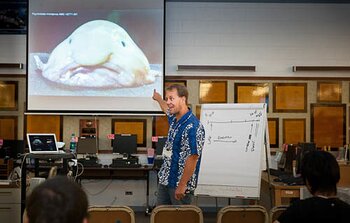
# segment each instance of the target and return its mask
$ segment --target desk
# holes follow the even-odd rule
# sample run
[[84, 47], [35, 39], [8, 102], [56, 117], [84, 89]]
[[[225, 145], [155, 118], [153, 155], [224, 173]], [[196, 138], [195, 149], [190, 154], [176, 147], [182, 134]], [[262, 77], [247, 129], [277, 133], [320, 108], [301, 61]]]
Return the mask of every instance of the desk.
[[84, 167], [84, 172], [78, 178], [79, 180], [86, 179], [133, 179], [137, 180], [142, 179], [146, 180], [146, 201], [147, 209], [149, 206], [149, 172], [154, 170], [153, 167], [147, 166], [146, 167], [132, 168], [113, 168], [109, 167], [105, 168], [97, 167]]
[[[272, 181], [277, 177], [271, 176], [270, 177], [271, 181], [272, 199], [272, 206], [278, 206], [283, 204], [285, 205], [289, 205], [289, 200], [292, 198], [300, 198], [300, 188], [305, 187], [300, 185], [298, 186], [290, 186], [285, 184], [281, 182], [276, 182]], [[262, 201], [266, 206], [271, 208], [270, 206], [271, 202], [266, 202], [266, 200], [270, 201], [270, 194], [269, 189], [268, 176], [266, 172], [262, 172], [261, 187], [261, 199]]]
[[20, 223], [21, 221], [21, 205], [20, 190], [19, 185], [16, 184], [18, 183], [11, 183], [8, 185], [0, 185], [0, 215], [1, 223]]
[[339, 164], [340, 170], [340, 179], [338, 185], [340, 187], [350, 187], [350, 166], [349, 164], [345, 165], [346, 164], [341, 164], [340, 166]]
[[[300, 198], [301, 194], [300, 195], [301, 188], [306, 186], [290, 186], [285, 184], [281, 182], [276, 182], [272, 181], [277, 177], [270, 176], [271, 180], [272, 200], [272, 206], [285, 205], [289, 205], [289, 200], [292, 198]], [[270, 201], [269, 196], [269, 188], [267, 172], [262, 172], [261, 187], [261, 198], [262, 202], [266, 207], [270, 207], [271, 202], [266, 201]], [[337, 186], [340, 187], [346, 187], [346, 188], [350, 187], [350, 165], [339, 165], [340, 169], [340, 180]]]

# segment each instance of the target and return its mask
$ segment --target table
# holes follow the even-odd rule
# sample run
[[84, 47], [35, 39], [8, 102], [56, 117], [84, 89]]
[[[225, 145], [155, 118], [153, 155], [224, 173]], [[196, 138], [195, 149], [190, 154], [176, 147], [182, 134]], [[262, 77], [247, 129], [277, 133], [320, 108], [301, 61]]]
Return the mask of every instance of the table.
[[151, 166], [142, 166], [144, 167], [132, 168], [125, 168], [117, 167], [119, 168], [107, 167], [84, 167], [84, 171], [83, 172], [78, 178], [78, 180], [87, 179], [127, 179], [146, 180], [146, 200], [147, 210], [149, 207], [149, 172], [152, 171], [157, 171]]
[[[271, 180], [272, 200], [272, 206], [285, 205], [289, 205], [289, 200], [293, 198], [302, 198], [301, 191], [307, 190], [304, 185], [294, 186], [290, 186], [285, 184], [281, 182], [276, 182], [272, 181], [277, 177], [270, 176]], [[272, 208], [270, 206], [271, 202], [266, 202], [269, 201], [269, 190], [268, 177], [267, 172], [262, 172], [261, 187], [261, 199], [262, 203], [268, 207]], [[340, 164], [340, 180], [337, 186], [343, 188], [350, 188], [350, 165]]]
[[[96, 167], [84, 167], [84, 172], [79, 176], [77, 180], [80, 181], [83, 179], [135, 179], [146, 180], [147, 187], [146, 190], [146, 196], [147, 208], [149, 208], [149, 171], [157, 171], [151, 166], [142, 166], [144, 167], [132, 168], [128, 168]], [[74, 154], [68, 153], [61, 154], [53, 154], [55, 155], [47, 154], [27, 154], [20, 157], [23, 159], [30, 158], [35, 159], [35, 164], [34, 168], [35, 172], [35, 176], [39, 176], [39, 169], [47, 169], [50, 167], [40, 167], [39, 160], [57, 160], [62, 159], [63, 163], [60, 172], [64, 173], [68, 173], [68, 160], [75, 159]], [[27, 163], [24, 161], [22, 169], [21, 185], [26, 185], [26, 179]], [[26, 186], [21, 187], [21, 191], [22, 215], [24, 210], [25, 205], [26, 191]]]
[[[268, 201], [266, 200], [270, 201], [270, 194], [268, 178], [267, 172], [262, 172], [261, 187], [261, 202], [266, 205], [269, 209], [273, 207], [274, 206], [285, 205], [289, 205], [289, 203], [290, 199], [295, 198], [300, 198], [300, 189], [305, 186], [301, 185], [295, 186], [290, 186], [281, 182], [274, 182], [275, 177], [270, 175], [271, 183], [272, 202], [266, 202]], [[271, 205], [270, 204], [272, 203], [272, 207], [270, 207]]]
[[339, 165], [340, 169], [340, 179], [338, 185], [340, 187], [350, 187], [350, 165], [348, 164], [341, 164]]
[[39, 175], [39, 170], [40, 168], [39, 163], [40, 165], [39, 160], [63, 160], [62, 171], [65, 173], [69, 172], [68, 171], [68, 160], [76, 158], [75, 157], [75, 155], [70, 153], [60, 153], [56, 154], [23, 154], [20, 156], [22, 160], [23, 163], [21, 173], [21, 215], [22, 217], [25, 208], [26, 192], [26, 180], [27, 164], [26, 160], [27, 158], [34, 159], [35, 161], [34, 169], [35, 171], [35, 176], [38, 177]]

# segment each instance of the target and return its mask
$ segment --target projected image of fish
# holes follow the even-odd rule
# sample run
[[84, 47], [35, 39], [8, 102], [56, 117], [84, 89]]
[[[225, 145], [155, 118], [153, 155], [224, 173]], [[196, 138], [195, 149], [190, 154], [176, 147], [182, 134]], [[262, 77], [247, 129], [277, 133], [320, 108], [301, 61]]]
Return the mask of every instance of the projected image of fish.
[[36, 65], [44, 77], [51, 81], [69, 86], [97, 88], [107, 87], [116, 88], [137, 87], [154, 83], [157, 72], [150, 69], [150, 65], [145, 55], [123, 28], [116, 24], [105, 20], [95, 20], [86, 23], [77, 28], [71, 35], [58, 45], [52, 52], [46, 64], [41, 60], [39, 56], [34, 56]]

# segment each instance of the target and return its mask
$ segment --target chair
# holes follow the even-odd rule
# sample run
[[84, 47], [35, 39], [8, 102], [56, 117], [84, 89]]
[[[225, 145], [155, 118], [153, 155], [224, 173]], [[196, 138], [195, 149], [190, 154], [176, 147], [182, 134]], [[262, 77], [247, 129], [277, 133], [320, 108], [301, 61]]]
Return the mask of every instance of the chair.
[[286, 205], [282, 205], [280, 206], [276, 206], [271, 209], [269, 214], [270, 218], [270, 222], [272, 223], [276, 220], [277, 220], [280, 215], [286, 210], [288, 206]]
[[217, 223], [268, 223], [268, 214], [266, 210], [263, 206], [257, 205], [235, 206], [230, 205], [232, 206], [227, 206], [221, 209], [218, 213], [217, 219]]
[[95, 207], [89, 207], [88, 211], [89, 217], [89, 223], [102, 223], [100, 222], [107, 223], [135, 223], [135, 214], [133, 210], [129, 207], [125, 206], [117, 206], [101, 207], [97, 207], [93, 206]]
[[160, 205], [153, 209], [150, 222], [153, 223], [177, 223], [181, 222], [192, 223], [203, 223], [203, 215], [202, 210], [198, 207], [194, 205]]

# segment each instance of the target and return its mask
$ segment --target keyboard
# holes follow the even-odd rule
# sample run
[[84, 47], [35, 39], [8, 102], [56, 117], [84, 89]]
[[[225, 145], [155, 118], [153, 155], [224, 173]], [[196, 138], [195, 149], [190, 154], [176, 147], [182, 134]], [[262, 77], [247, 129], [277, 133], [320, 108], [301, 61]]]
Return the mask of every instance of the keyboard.
[[39, 166], [40, 167], [53, 167], [57, 166], [58, 167], [62, 167], [63, 165], [63, 163], [53, 163], [43, 162], [41, 163], [40, 161]]
[[288, 173], [284, 171], [280, 170], [272, 169], [271, 168], [269, 169], [270, 175], [278, 177], [280, 176], [287, 175], [291, 175], [291, 173]]
[[102, 164], [97, 163], [86, 162], [84, 163], [80, 163], [85, 167], [102, 167]]
[[112, 164], [108, 167], [115, 168], [139, 168], [143, 165], [139, 164]]

